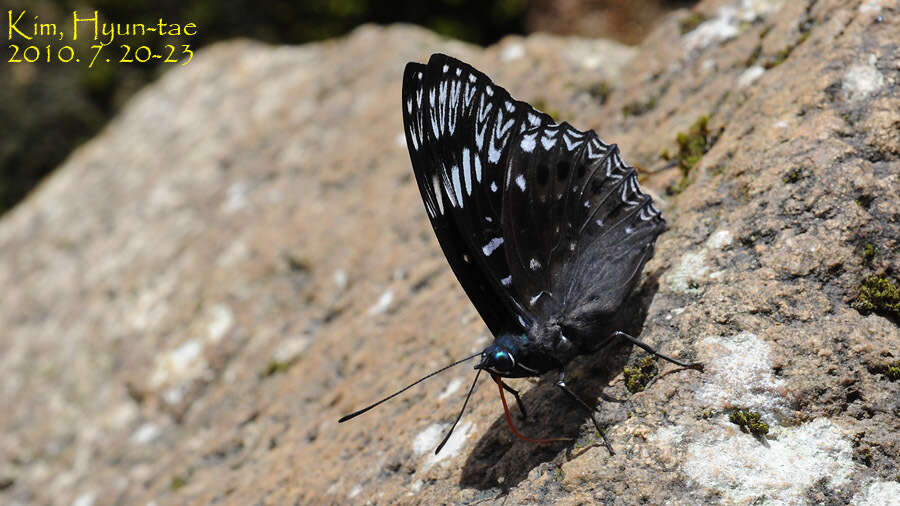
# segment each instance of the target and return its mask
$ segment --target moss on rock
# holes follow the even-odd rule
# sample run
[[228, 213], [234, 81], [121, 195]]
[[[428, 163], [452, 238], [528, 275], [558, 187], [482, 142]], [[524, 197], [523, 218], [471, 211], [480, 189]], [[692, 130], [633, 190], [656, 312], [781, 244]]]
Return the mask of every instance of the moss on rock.
[[769, 430], [768, 424], [761, 419], [761, 415], [757, 412], [746, 410], [733, 410], [729, 416], [729, 420], [740, 427], [741, 431], [758, 436], [766, 435]]
[[860, 287], [859, 294], [856, 301], [851, 305], [856, 309], [865, 314], [874, 312], [892, 318], [900, 318], [900, 291], [894, 283], [886, 277], [873, 275], [866, 278]]
[[638, 363], [636, 367], [626, 367], [623, 372], [625, 381], [625, 385], [629, 392], [636, 393], [643, 391], [647, 385], [658, 373], [658, 368], [654, 359], [648, 356], [644, 358]]
[[711, 133], [709, 129], [709, 116], [703, 115], [696, 120], [686, 132], [679, 132], [676, 137], [679, 150], [675, 158], [678, 166], [682, 172], [682, 177], [670, 190], [672, 194], [677, 194], [683, 191], [689, 185], [688, 176], [691, 170], [696, 166], [712, 144], [711, 139]]
[[704, 14], [697, 12], [692, 12], [679, 20], [680, 33], [683, 35], [688, 33], [694, 30], [701, 24], [708, 19]]

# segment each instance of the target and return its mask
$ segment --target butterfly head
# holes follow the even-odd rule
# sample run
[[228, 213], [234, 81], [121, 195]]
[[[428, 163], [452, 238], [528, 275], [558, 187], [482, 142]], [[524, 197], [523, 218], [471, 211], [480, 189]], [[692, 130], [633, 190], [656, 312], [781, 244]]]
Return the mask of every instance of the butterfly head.
[[474, 368], [483, 369], [498, 376], [511, 378], [533, 376], [538, 372], [524, 364], [520, 361], [529, 338], [525, 335], [502, 335], [481, 352], [481, 360]]

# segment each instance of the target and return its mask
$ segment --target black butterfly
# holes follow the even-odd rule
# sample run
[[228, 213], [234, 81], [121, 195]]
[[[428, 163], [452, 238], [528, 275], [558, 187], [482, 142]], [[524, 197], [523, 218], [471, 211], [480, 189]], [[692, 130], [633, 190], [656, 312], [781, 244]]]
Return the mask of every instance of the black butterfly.
[[[379, 402], [342, 418], [341, 422], [357, 416], [447, 368], [480, 355], [479, 370], [453, 427], [460, 419], [482, 369], [488, 371], [498, 385], [510, 428], [525, 439], [513, 426], [502, 390], [513, 393], [524, 418], [525, 411], [517, 393], [500, 379], [536, 376], [552, 370], [561, 371], [556, 385], [590, 413], [597, 430], [603, 434], [592, 409], [566, 386], [564, 368], [575, 356], [593, 353], [619, 337], [680, 366], [699, 368], [661, 354], [620, 330], [619, 308], [638, 281], [644, 264], [652, 257], [655, 239], [665, 230], [665, 222], [649, 196], [640, 190], [635, 170], [624, 163], [615, 144], [604, 144], [593, 131], [582, 132], [512, 97], [472, 66], [442, 54], [433, 54], [427, 65], [409, 62], [405, 69], [401, 99], [406, 139], [417, 183], [435, 234], [456, 277], [496, 339], [485, 350], [436, 371]], [[439, 451], [451, 434], [453, 426], [435, 452]]]

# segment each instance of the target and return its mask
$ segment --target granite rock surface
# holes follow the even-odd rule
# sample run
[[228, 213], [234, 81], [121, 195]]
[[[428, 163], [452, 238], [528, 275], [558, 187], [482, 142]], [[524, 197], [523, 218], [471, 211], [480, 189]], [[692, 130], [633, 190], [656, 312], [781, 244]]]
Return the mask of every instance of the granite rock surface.
[[[0, 222], [0, 406], [0, 502], [7, 504], [463, 504], [478, 503], [635, 504], [883, 504], [900, 496], [900, 323], [890, 308], [861, 305], [867, 278], [900, 287], [900, 56], [897, 1], [704, 1], [693, 12], [675, 11], [636, 49], [605, 41], [544, 36], [510, 37], [489, 48], [474, 47], [407, 26], [363, 27], [343, 39], [297, 47], [271, 47], [244, 40], [218, 44], [144, 90], [98, 137], [75, 152], [38, 190]], [[577, 361], [569, 372], [569, 386], [596, 405], [616, 455], [599, 445], [589, 420], [545, 379], [516, 381], [532, 419], [517, 422], [529, 436], [571, 436], [568, 442], [541, 447], [515, 439], [506, 428], [494, 385], [482, 384], [443, 453], [432, 450], [456, 414], [473, 374], [467, 365], [453, 369], [359, 419], [338, 426], [336, 418], [488, 343], [490, 336], [450, 272], [426, 221], [404, 144], [399, 105], [403, 64], [437, 51], [452, 54], [483, 70], [513, 95], [618, 145], [660, 203], [669, 224], [631, 304], [640, 338], [670, 355], [705, 362], [703, 373], [659, 363], [660, 375], [637, 394], [627, 390], [623, 373], [645, 355], [625, 345]], [[746, 433], [730, 419], [735, 409], [755, 413], [768, 427], [767, 435]]]

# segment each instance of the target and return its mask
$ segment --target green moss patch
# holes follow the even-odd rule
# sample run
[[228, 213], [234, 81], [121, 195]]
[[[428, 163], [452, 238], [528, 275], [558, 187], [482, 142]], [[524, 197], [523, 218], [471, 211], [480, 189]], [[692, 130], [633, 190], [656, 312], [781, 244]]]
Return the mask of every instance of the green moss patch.
[[742, 432], [749, 433], [759, 437], [767, 434], [769, 430], [768, 424], [761, 420], [761, 415], [757, 412], [745, 410], [733, 410], [729, 416], [729, 420], [733, 423], [739, 426]]
[[188, 476], [182, 476], [178, 475], [172, 477], [168, 488], [172, 491], [176, 491], [182, 488], [187, 485], [188, 481]]
[[687, 132], [679, 132], [676, 138], [679, 148], [677, 159], [679, 166], [686, 175], [700, 160], [703, 154], [707, 151], [710, 134], [708, 127], [709, 117], [705, 115], [699, 118], [690, 128]]
[[587, 91], [592, 98], [600, 103], [601, 105], [605, 103], [612, 91], [611, 85], [604, 81], [600, 81], [589, 87]]
[[866, 314], [874, 312], [895, 319], [900, 319], [900, 291], [894, 283], [886, 277], [873, 275], [866, 278], [860, 287], [859, 295], [852, 305], [856, 309], [862, 313]]
[[856, 253], [860, 256], [864, 263], [871, 265], [872, 261], [874, 260], [878, 253], [878, 247], [871, 242], [866, 241], [859, 244], [856, 248]]
[[682, 177], [670, 190], [673, 194], [677, 194], [684, 190], [688, 185], [688, 176], [690, 172], [699, 162], [702, 157], [712, 145], [712, 137], [709, 127], [709, 117], [705, 115], [698, 118], [691, 126], [687, 132], [679, 132], [676, 137], [679, 150], [675, 158], [678, 166], [682, 172]]
[[293, 361], [285, 361], [271, 360], [267, 365], [264, 370], [260, 373], [260, 377], [263, 378], [269, 377], [278, 374], [286, 372], [293, 365]]
[[810, 34], [807, 30], [806, 32], [802, 32], [796, 41], [790, 45], [785, 47], [780, 50], [763, 64], [764, 69], [770, 69], [779, 65], [787, 59], [793, 51], [798, 46], [807, 40]]
[[802, 170], [798, 167], [793, 167], [788, 173], [784, 175], [782, 179], [785, 183], [789, 184], [794, 183], [798, 181], [802, 178], [803, 174]]
[[704, 14], [697, 12], [692, 12], [679, 20], [679, 28], [682, 35], [686, 34], [694, 30], [701, 24], [708, 19]]
[[658, 368], [654, 359], [648, 356], [644, 358], [634, 367], [626, 367], [623, 372], [625, 381], [625, 385], [629, 392], [636, 393], [643, 391], [647, 385], [658, 373]]
[[644, 101], [636, 101], [628, 103], [622, 108], [622, 112], [625, 117], [642, 115], [654, 109], [657, 105], [660, 96], [655, 95]]
[[900, 361], [898, 361], [888, 365], [887, 368], [886, 374], [890, 380], [895, 381], [900, 380]]

